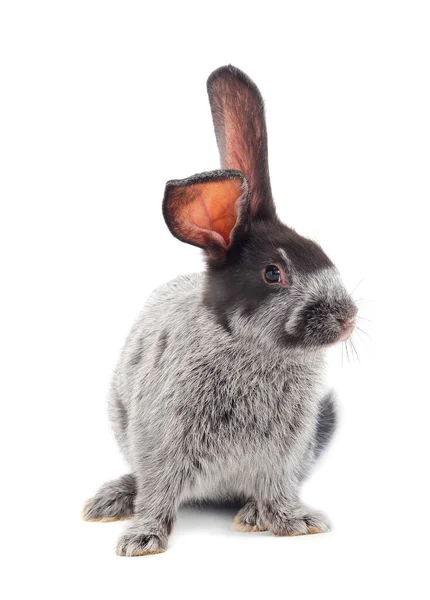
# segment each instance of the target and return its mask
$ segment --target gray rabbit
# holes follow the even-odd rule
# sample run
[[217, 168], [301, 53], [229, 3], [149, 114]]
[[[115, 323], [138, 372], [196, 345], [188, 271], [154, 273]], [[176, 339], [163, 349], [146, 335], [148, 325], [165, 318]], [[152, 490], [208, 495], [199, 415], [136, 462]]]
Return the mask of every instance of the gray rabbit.
[[154, 291], [129, 334], [113, 379], [108, 409], [117, 440], [132, 472], [104, 485], [84, 507], [83, 518], [88, 521], [133, 520], [117, 544], [118, 555], [137, 556], [164, 552], [179, 504], [190, 501], [235, 499], [244, 502], [232, 525], [238, 531], [269, 531], [277, 536], [322, 533], [330, 528], [324, 515], [300, 503], [300, 485], [333, 433], [336, 417], [333, 394], [324, 392], [324, 348], [349, 337], [354, 327], [357, 308], [343, 285], [334, 265], [318, 245], [278, 221], [272, 196], [268, 168], [267, 139], [262, 96], [253, 82], [239, 69], [225, 65], [210, 75], [208, 90], [222, 169], [167, 182], [163, 204], [164, 219], [174, 237], [204, 249], [207, 266], [205, 273], [179, 277]]

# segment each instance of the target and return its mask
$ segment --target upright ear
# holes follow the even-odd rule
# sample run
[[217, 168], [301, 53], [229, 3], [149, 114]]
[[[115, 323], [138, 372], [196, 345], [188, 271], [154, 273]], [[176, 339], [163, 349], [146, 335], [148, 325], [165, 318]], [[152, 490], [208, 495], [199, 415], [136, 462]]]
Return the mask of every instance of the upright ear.
[[247, 233], [249, 224], [249, 192], [247, 180], [241, 172], [230, 170], [220, 170], [200, 174], [181, 180], [167, 181], [163, 203], [163, 214], [167, 225], [173, 235], [182, 241], [203, 248], [207, 253], [208, 258], [214, 265], [221, 265], [225, 262], [228, 252], [233, 245], [241, 241]]
[[227, 65], [218, 69], [211, 74], [207, 83], [207, 87], [219, 152], [223, 169], [236, 169], [242, 172], [248, 180], [250, 188], [250, 209], [252, 218], [270, 218], [276, 214], [271, 191], [268, 163], [267, 136], [263, 99], [257, 87], [247, 75], [231, 65]]

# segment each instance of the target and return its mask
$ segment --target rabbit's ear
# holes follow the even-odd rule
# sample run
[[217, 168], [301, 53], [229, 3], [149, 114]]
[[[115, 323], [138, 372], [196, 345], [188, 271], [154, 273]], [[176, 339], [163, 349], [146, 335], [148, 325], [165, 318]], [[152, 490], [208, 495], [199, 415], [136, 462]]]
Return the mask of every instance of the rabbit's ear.
[[249, 226], [249, 193], [247, 180], [242, 173], [230, 170], [207, 172], [181, 180], [172, 180], [167, 182], [163, 204], [163, 214], [167, 225], [173, 235], [182, 241], [203, 248], [212, 263], [220, 265], [224, 263], [231, 247], [241, 241], [247, 233]]
[[263, 100], [258, 88], [246, 74], [231, 65], [220, 68], [213, 72], [208, 79], [207, 86], [212, 113], [216, 137], [223, 169], [236, 169], [242, 172], [248, 180], [250, 188], [250, 209], [252, 218], [271, 218], [276, 214], [271, 191], [268, 163], [267, 136]]

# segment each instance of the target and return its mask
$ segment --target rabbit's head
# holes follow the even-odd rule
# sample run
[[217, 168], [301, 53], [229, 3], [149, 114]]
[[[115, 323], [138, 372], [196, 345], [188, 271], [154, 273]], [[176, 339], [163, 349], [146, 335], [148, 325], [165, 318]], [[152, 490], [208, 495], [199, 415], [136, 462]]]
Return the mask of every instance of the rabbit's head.
[[268, 168], [267, 139], [263, 100], [255, 84], [241, 71], [228, 65], [217, 70], [208, 79], [208, 90], [221, 161], [222, 170], [199, 174], [183, 180], [172, 180], [167, 183], [163, 205], [163, 215], [172, 234], [182, 241], [201, 247], [205, 250], [208, 265], [204, 301], [212, 311], [219, 324], [232, 334], [255, 340], [263, 345], [274, 344], [286, 347], [314, 348], [347, 339], [353, 328], [357, 309], [342, 283], [336, 269], [319, 245], [295, 232], [278, 220], [272, 196]]

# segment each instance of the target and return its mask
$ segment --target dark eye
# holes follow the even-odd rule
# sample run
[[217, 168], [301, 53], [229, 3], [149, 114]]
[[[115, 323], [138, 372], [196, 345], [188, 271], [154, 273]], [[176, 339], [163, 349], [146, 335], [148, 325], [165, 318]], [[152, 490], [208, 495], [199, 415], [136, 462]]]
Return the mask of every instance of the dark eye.
[[280, 283], [281, 281], [281, 272], [279, 268], [275, 265], [270, 265], [264, 268], [264, 280], [268, 283]]

